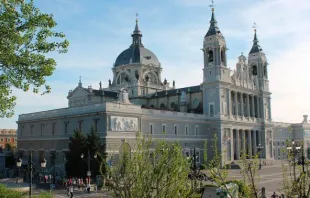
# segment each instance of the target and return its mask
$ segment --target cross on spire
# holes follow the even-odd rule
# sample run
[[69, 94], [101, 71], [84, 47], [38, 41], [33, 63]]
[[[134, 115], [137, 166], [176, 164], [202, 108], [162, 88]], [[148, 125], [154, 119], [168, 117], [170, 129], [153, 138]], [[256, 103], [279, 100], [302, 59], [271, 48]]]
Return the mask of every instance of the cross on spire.
[[136, 22], [138, 22], [138, 12], [136, 12]]
[[256, 22], [254, 22], [253, 26], [254, 32], [256, 32], [257, 26]]
[[214, 2], [215, 1], [211, 0], [211, 4], [208, 6], [210, 6], [212, 11], [214, 11], [214, 6], [215, 8], [214, 3]]

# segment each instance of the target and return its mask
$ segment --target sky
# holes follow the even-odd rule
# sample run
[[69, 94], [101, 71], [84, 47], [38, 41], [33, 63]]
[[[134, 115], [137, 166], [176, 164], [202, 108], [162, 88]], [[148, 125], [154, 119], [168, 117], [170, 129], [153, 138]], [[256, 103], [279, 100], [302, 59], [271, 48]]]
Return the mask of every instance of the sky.
[[[175, 81], [178, 88], [188, 86], [199, 85], [202, 81], [203, 55], [201, 50], [204, 37], [208, 29], [211, 16], [210, 1], [206, 0], [82, 0], [35, 0], [36, 6], [43, 12], [53, 14], [58, 24], [54, 31], [64, 32], [70, 42], [68, 54], [52, 54], [58, 64], [52, 76], [47, 78], [47, 82], [52, 88], [52, 93], [43, 96], [17, 90], [13, 88], [13, 94], [17, 96], [15, 115], [11, 118], [0, 118], [0, 128], [17, 128], [18, 115], [27, 113], [68, 107], [67, 95], [69, 90], [73, 90], [78, 84], [79, 76], [81, 76], [84, 88], [90, 85], [95, 89], [99, 88], [100, 80], [105, 88], [108, 84], [108, 80], [113, 78], [112, 68], [117, 56], [131, 44], [131, 35], [135, 25], [136, 13], [138, 13], [139, 25], [143, 35], [142, 40], [144, 46], [156, 54], [163, 68], [162, 79], [166, 78], [170, 82]], [[220, 29], [225, 38], [228, 49], [227, 56], [228, 66], [233, 70], [241, 53], [248, 54], [252, 46], [253, 34], [253, 23], [256, 22], [258, 38], [269, 63], [268, 67], [272, 104], [271, 108], [273, 121], [300, 123], [304, 114], [310, 114], [309, 100], [310, 96], [310, 65], [308, 61], [310, 54], [310, 0], [214, 0], [215, 14]]]

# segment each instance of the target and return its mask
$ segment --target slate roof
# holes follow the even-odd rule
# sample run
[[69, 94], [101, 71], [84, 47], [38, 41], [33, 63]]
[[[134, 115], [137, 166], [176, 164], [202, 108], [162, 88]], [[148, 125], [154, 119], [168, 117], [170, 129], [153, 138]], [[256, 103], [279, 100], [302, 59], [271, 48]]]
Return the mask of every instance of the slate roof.
[[[189, 90], [191, 94], [192, 93], [197, 93], [202, 91], [200, 87], [200, 85], [195, 86], [187, 87], [182, 88], [169, 90], [165, 91], [161, 91], [156, 93], [153, 93], [150, 98], [154, 98], [159, 97], [157, 98], [166, 97], [166, 91], [168, 95], [169, 96], [174, 96], [178, 94], [182, 94], [180, 93], [183, 91], [185, 91], [187, 94]], [[157, 97], [156, 95], [157, 93]], [[178, 93], [177, 92], [178, 90]]]
[[260, 45], [258, 44], [259, 42], [257, 38], [257, 36], [256, 31], [255, 31], [253, 43], [253, 45], [249, 53], [249, 54], [256, 53], [262, 51], [262, 49]]
[[[110, 97], [114, 97], [117, 98], [118, 94], [118, 92], [112, 91], [102, 90], [98, 90], [92, 89], [92, 93], [93, 92], [95, 96], [102, 96], [102, 92], [104, 92], [104, 96]], [[87, 88], [83, 88], [87, 91], [88, 93], [88, 89]]]
[[208, 31], [206, 35], [205, 36], [205, 37], [218, 34], [222, 36], [223, 36], [220, 31], [217, 25], [217, 22], [215, 18], [214, 11], [212, 11], [211, 21], [210, 22], [210, 26]]

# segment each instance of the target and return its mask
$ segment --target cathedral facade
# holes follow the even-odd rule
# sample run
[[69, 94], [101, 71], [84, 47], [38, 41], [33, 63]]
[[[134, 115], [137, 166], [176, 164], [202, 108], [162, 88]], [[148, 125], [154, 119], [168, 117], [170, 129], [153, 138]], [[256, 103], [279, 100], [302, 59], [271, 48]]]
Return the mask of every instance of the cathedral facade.
[[[209, 28], [203, 40], [202, 57], [204, 62], [203, 77], [199, 85], [181, 88], [177, 88], [174, 81], [170, 82], [160, 77], [163, 68], [155, 54], [146, 48], [142, 42], [142, 35], [137, 21], [132, 35], [132, 42], [129, 48], [120, 53], [113, 66], [113, 79], [109, 81], [108, 87], [103, 88], [100, 81], [98, 90], [91, 87], [83, 87], [81, 78], [76, 88], [68, 93], [68, 107], [46, 111], [19, 115], [18, 124], [18, 149], [23, 151], [25, 158], [32, 150], [35, 163], [40, 164], [41, 159], [46, 158], [49, 167], [50, 151], [57, 151], [56, 164], [61, 165], [68, 148], [69, 139], [75, 128], [87, 134], [91, 126], [95, 127], [106, 146], [107, 152], [116, 154], [125, 143], [134, 152], [136, 135], [139, 131], [145, 136], [150, 136], [154, 139], [165, 139], [169, 141], [178, 141], [184, 149], [184, 154], [189, 156], [195, 150], [198, 157], [196, 162], [203, 163], [203, 142], [208, 141], [208, 145], [212, 145], [215, 134], [218, 139], [219, 150], [222, 154], [222, 160], [228, 163], [240, 159], [242, 153], [252, 156], [256, 154], [260, 147], [260, 156], [265, 159], [273, 159], [273, 125], [271, 117], [271, 102], [268, 75], [268, 64], [266, 56], [259, 44], [256, 31], [254, 33], [253, 45], [247, 56], [240, 55], [234, 71], [228, 69], [226, 54], [227, 48], [225, 39], [217, 24], [213, 8]], [[207, 149], [212, 153], [211, 147]]]

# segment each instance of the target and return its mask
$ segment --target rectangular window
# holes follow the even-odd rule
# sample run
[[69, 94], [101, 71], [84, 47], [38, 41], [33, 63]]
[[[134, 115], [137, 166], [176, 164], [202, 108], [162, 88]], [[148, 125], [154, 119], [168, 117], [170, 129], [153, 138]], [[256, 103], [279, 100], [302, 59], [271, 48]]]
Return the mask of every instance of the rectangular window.
[[198, 126], [195, 126], [195, 135], [199, 135], [199, 133]]
[[3, 142], [3, 138], [1, 138], [1, 142]]
[[68, 132], [68, 128], [69, 122], [68, 121], [64, 123], [65, 125], [65, 131], [64, 131], [66, 135]]
[[189, 150], [185, 150], [185, 154], [186, 158], [190, 158], [190, 151]]
[[164, 125], [162, 125], [162, 133], [165, 133], [166, 131], [166, 126]]
[[174, 132], [176, 136], [178, 134], [177, 127], [178, 126], [174, 125]]
[[82, 125], [83, 121], [81, 120], [82, 121], [78, 121], [78, 128], [81, 133], [82, 131]]
[[32, 137], [33, 133], [34, 125], [31, 125], [30, 128], [30, 134]]
[[188, 126], [185, 126], [185, 135], [188, 135]]
[[98, 132], [98, 127], [99, 119], [94, 119], [94, 126], [95, 132]]
[[56, 125], [56, 123], [52, 123], [52, 135], [55, 135]]
[[150, 127], [149, 132], [151, 134], [153, 134], [153, 125], [152, 124], [148, 127]]
[[43, 134], [44, 128], [44, 124], [41, 124], [41, 137]]
[[210, 117], [214, 117], [214, 104], [209, 104], [209, 113]]
[[24, 128], [24, 126], [22, 126], [21, 129], [21, 134], [19, 135], [23, 136]]

